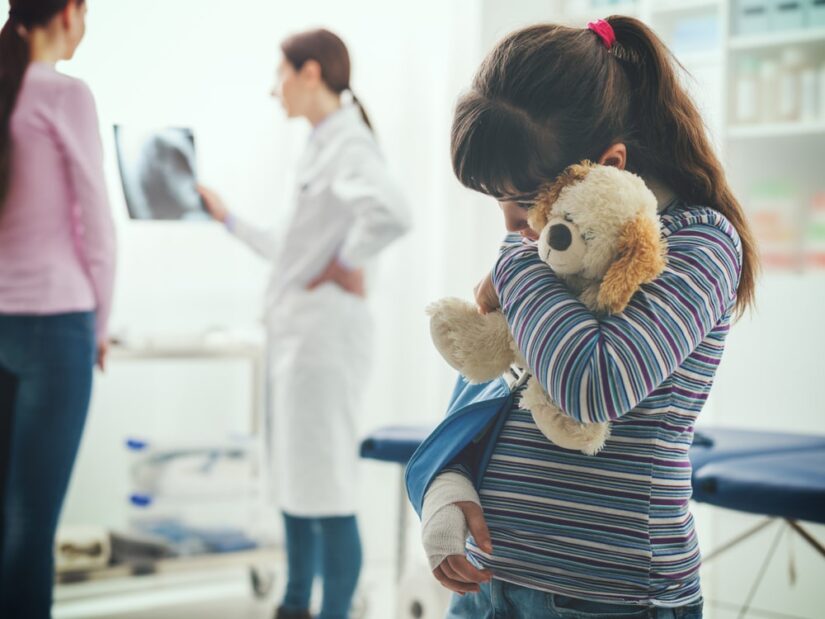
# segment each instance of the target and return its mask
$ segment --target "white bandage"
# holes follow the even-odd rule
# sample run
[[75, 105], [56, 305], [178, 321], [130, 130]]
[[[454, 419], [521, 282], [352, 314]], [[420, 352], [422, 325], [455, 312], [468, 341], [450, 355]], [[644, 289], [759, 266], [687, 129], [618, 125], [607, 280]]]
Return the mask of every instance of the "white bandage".
[[466, 541], [469, 531], [464, 513], [455, 503], [468, 501], [480, 505], [480, 499], [471, 481], [464, 475], [453, 471], [440, 474], [433, 481], [426, 492], [422, 508], [422, 541], [431, 569], [435, 569], [448, 555], [464, 555]]

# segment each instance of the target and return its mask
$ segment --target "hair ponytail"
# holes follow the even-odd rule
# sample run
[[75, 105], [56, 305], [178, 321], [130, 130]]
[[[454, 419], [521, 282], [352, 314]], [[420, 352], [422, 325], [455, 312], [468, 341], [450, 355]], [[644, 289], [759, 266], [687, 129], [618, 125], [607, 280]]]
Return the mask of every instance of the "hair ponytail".
[[12, 143], [10, 129], [10, 121], [29, 61], [29, 49], [28, 44], [24, 37], [24, 27], [9, 17], [0, 32], [0, 214], [8, 192], [11, 170]]
[[758, 261], [754, 240], [742, 208], [729, 186], [724, 171], [708, 138], [705, 125], [694, 103], [679, 82], [674, 66], [675, 58], [659, 38], [642, 22], [631, 17], [615, 16], [607, 19], [615, 33], [617, 43], [612, 51], [623, 67], [629, 79], [636, 119], [633, 138], [627, 140], [629, 153], [636, 153], [640, 172], [654, 175], [673, 188], [677, 195], [691, 202], [712, 207], [725, 216], [737, 231], [742, 242], [743, 262], [737, 296], [737, 315], [753, 303]]
[[721, 165], [709, 141], [701, 115], [678, 80], [671, 53], [655, 34], [637, 19], [615, 15], [593, 28], [574, 28], [550, 24], [530, 26], [508, 35], [491, 51], [476, 74], [471, 90], [458, 101], [453, 122], [451, 145], [453, 169], [463, 185], [498, 198], [528, 199], [569, 165], [584, 159], [597, 160], [610, 145], [621, 142], [628, 146], [627, 169], [662, 181], [688, 202], [716, 209], [730, 221], [742, 239], [743, 261], [736, 303], [737, 316], [753, 303], [758, 260], [752, 235], [741, 207], [731, 191]]
[[353, 102], [359, 109], [362, 118], [364, 122], [371, 131], [374, 131], [372, 125], [365, 109], [363, 105], [356, 95], [350, 90], [351, 97]]
[[309, 60], [315, 60], [320, 66], [322, 79], [326, 86], [334, 93], [339, 95], [346, 91], [350, 92], [353, 101], [358, 107], [365, 124], [373, 131], [372, 125], [364, 108], [360, 101], [351, 90], [350, 83], [351, 64], [348, 49], [340, 37], [325, 29], [318, 29], [292, 35], [281, 43], [281, 49], [286, 59], [297, 71]]

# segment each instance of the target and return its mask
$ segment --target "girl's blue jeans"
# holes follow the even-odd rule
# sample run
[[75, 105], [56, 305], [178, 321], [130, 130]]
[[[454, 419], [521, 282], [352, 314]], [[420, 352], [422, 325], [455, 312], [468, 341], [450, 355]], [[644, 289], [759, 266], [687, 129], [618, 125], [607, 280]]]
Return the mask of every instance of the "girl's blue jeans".
[[284, 513], [288, 571], [286, 592], [282, 605], [285, 610], [300, 611], [309, 609], [313, 581], [316, 575], [321, 578], [323, 594], [321, 611], [317, 619], [347, 619], [360, 572], [362, 560], [361, 543], [355, 516], [309, 518], [297, 517]]
[[702, 619], [702, 602], [677, 608], [643, 607], [630, 605], [593, 602], [534, 590], [494, 579], [490, 582], [482, 584], [478, 593], [453, 596], [446, 619]]
[[93, 312], [81, 312], [46, 316], [0, 314], [0, 617], [7, 619], [44, 619], [50, 616], [54, 570], [53, 548], [55, 531], [81, 437], [89, 405], [96, 352]]

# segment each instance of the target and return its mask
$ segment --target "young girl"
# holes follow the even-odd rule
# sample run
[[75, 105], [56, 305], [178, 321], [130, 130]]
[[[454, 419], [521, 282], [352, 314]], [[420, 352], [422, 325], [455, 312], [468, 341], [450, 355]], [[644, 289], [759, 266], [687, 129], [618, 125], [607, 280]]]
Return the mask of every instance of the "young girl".
[[[528, 365], [552, 399], [570, 416], [584, 422], [612, 421], [612, 435], [597, 457], [559, 448], [543, 437], [528, 411], [513, 405], [502, 428], [476, 495], [467, 466], [459, 462], [441, 473], [429, 486], [423, 505], [424, 542], [436, 579], [456, 593], [448, 615], [451, 619], [491, 617], [701, 617], [700, 554], [688, 504], [691, 493], [689, 450], [696, 418], [710, 390], [731, 320], [753, 302], [756, 262], [751, 234], [708, 139], [699, 113], [677, 80], [670, 53], [650, 29], [634, 18], [612, 17], [579, 29], [550, 25], [532, 26], [510, 35], [490, 53], [456, 110], [452, 138], [453, 167], [462, 184], [498, 199], [509, 232], [522, 234], [522, 242], [506, 242], [490, 276], [475, 289], [481, 311], [502, 310]], [[539, 258], [526, 215], [536, 192], [569, 165], [584, 158], [627, 169], [643, 177], [657, 197], [668, 249], [666, 272], [638, 292], [622, 314], [607, 317], [592, 315]], [[474, 534], [464, 548], [464, 531]]]
[[115, 274], [115, 239], [103, 174], [103, 158], [96, 107], [91, 93], [85, 83], [57, 72], [56, 62], [70, 59], [84, 36], [87, 5], [83, 0], [11, 0], [8, 20], [0, 33], [0, 617], [11, 619], [42, 619], [50, 616], [54, 570], [54, 535], [87, 414], [95, 361], [103, 368], [106, 356], [107, 327]]
[[323, 580], [323, 600], [319, 619], [346, 619], [360, 571], [362, 550], [355, 514], [357, 495], [357, 417], [370, 364], [372, 327], [367, 304], [363, 269], [407, 230], [410, 222], [407, 204], [388, 171], [364, 111], [353, 94], [353, 104], [342, 102], [342, 92], [350, 90], [350, 57], [344, 44], [332, 31], [316, 30], [297, 34], [284, 41], [274, 97], [278, 98], [289, 117], [307, 119], [314, 130], [299, 166], [289, 228], [276, 239], [228, 212], [217, 194], [201, 187], [207, 210], [239, 238], [273, 263], [267, 306], [268, 339], [270, 351], [274, 454], [279, 478], [279, 498], [284, 517], [288, 570], [286, 593], [276, 619], [308, 619], [312, 585], [316, 574]]

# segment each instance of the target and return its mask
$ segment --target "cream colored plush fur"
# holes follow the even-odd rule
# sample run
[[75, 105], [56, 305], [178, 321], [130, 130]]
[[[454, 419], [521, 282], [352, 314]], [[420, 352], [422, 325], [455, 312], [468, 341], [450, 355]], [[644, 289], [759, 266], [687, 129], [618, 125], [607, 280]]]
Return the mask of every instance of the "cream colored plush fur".
[[[638, 176], [614, 168], [585, 162], [568, 167], [552, 184], [543, 189], [529, 215], [530, 227], [539, 232], [538, 253], [591, 311], [605, 314], [621, 312], [640, 285], [650, 281], [661, 273], [665, 265], [665, 246], [660, 230], [655, 197]], [[448, 297], [428, 306], [433, 343], [446, 361], [472, 382], [480, 383], [495, 379], [514, 365], [528, 367], [512, 337], [504, 316], [499, 312], [481, 315], [472, 303]], [[521, 398], [521, 405], [530, 410], [538, 427], [549, 440], [561, 447], [593, 455], [602, 449], [610, 433], [609, 423], [582, 423], [566, 414], [554, 404], [535, 377], [531, 377]], [[587, 422], [588, 411], [582, 411]]]

